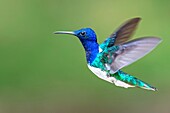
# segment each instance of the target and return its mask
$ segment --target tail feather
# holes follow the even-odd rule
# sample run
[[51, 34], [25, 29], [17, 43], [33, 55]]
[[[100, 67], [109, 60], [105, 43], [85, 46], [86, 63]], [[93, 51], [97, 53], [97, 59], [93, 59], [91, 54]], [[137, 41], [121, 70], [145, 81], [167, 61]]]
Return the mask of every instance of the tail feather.
[[134, 86], [139, 87], [144, 89], [156, 91], [158, 89], [152, 86], [147, 83], [146, 83], [141, 80], [137, 79], [137, 78], [126, 73], [124, 73], [124, 72], [119, 70], [117, 73], [111, 75], [111, 77], [114, 77], [116, 79], [126, 83], [132, 86]]

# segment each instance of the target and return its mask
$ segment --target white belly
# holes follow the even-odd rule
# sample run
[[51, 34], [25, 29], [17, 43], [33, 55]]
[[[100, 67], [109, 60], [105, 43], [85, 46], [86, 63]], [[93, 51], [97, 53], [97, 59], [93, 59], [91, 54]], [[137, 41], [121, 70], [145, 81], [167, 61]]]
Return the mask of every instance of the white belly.
[[107, 72], [101, 70], [101, 69], [93, 67], [89, 65], [88, 64], [88, 68], [98, 77], [102, 79], [111, 83], [113, 83], [117, 86], [123, 87], [126, 88], [131, 87], [135, 87], [133, 86], [132, 86], [126, 83], [116, 79], [113, 77], [111, 77], [107, 76]]

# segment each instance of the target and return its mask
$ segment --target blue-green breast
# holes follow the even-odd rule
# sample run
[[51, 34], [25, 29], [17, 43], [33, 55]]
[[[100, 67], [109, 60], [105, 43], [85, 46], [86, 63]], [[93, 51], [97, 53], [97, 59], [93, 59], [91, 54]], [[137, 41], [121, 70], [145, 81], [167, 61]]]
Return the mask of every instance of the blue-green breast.
[[104, 47], [103, 45], [102, 49], [103, 47], [102, 51], [97, 54], [97, 56], [91, 64], [91, 66], [93, 66], [102, 69], [100, 70], [110, 71], [107, 69], [106, 68], [105, 64], [111, 64], [113, 59], [112, 59], [111, 55], [112, 57], [113, 53], [115, 53], [118, 49], [119, 51], [119, 47], [118, 46], [114, 46], [107, 48], [109, 47]]

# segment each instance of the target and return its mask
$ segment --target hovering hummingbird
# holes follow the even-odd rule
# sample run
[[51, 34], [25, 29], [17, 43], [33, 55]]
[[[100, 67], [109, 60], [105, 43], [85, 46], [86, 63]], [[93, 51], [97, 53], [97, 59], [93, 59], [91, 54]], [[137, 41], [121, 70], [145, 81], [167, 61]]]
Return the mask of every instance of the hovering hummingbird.
[[128, 41], [134, 32], [137, 27], [138, 23], [140, 22], [141, 18], [133, 18], [127, 21], [107, 38], [103, 43], [99, 45], [97, 41], [97, 37], [95, 32], [90, 28], [84, 28], [72, 32], [68, 31], [57, 31], [53, 33], [58, 34], [70, 34], [78, 37], [78, 38], [82, 44], [85, 50], [87, 63], [89, 69], [98, 77], [102, 79], [111, 83], [113, 83], [117, 86], [124, 87], [124, 88], [133, 87], [139, 87], [144, 89], [156, 91], [157, 89], [154, 87], [140, 80], [135, 77], [120, 70], [121, 69], [126, 66], [127, 66], [141, 58], [147, 54], [155, 48], [161, 41], [161, 39], [156, 37], [144, 37]]

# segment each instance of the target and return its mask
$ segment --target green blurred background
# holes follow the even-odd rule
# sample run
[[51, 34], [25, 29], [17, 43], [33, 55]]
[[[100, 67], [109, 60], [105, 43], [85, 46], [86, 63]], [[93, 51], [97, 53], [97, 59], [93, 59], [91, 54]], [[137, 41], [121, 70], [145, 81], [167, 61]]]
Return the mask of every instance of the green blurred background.
[[[105, 0], [103, 1], [95, 0], [13, 0], [0, 0], [0, 7], [0, 77], [0, 113], [170, 113], [170, 90], [169, 86], [170, 80], [170, 73], [169, 68], [170, 62], [169, 58], [170, 52], [169, 53], [170, 47], [169, 43], [170, 39], [170, 1], [154, 0], [121, 0]], [[161, 37], [163, 41], [155, 50], [145, 57], [122, 70], [137, 77], [157, 87], [160, 91], [154, 92], [136, 88], [132, 88], [128, 89], [120, 88], [99, 79], [90, 72], [86, 66], [85, 53], [78, 39], [69, 35], [54, 35], [53, 32], [57, 30], [75, 30], [84, 27], [91, 27], [97, 32], [98, 40], [100, 43], [108, 36], [122, 23], [126, 20], [135, 17], [141, 17], [142, 20], [135, 35], [132, 37], [153, 36]]]

